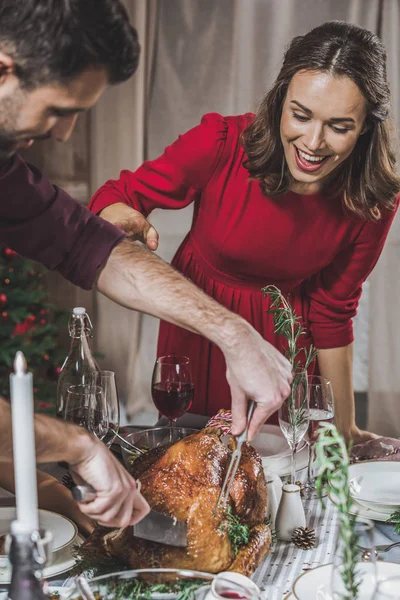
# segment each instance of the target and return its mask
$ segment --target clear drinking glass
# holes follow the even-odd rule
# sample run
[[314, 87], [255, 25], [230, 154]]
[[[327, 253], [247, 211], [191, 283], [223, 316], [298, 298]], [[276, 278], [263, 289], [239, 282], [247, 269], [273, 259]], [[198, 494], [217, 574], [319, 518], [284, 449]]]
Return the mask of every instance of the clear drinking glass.
[[157, 358], [154, 368], [152, 379], [152, 395], [153, 401], [156, 407], [162, 414], [168, 418], [170, 427], [170, 436], [172, 441], [172, 428], [176, 419], [186, 413], [192, 404], [194, 393], [194, 387], [192, 379], [190, 359], [184, 356], [169, 355]]
[[103, 398], [101, 405], [105, 408], [106, 417], [108, 422], [108, 430], [103, 438], [104, 443], [109, 447], [113, 442], [119, 430], [120, 416], [119, 402], [115, 376], [114, 371], [104, 370], [102, 371], [97, 371], [92, 374], [91, 384], [93, 389], [99, 390]]
[[400, 576], [395, 576], [383, 580], [378, 582], [375, 595], [373, 600], [398, 600], [400, 596]]
[[67, 388], [64, 411], [64, 420], [85, 428], [102, 440], [107, 433], [109, 426], [107, 412], [102, 391], [99, 387], [94, 387], [91, 385], [82, 384], [71, 386]]
[[323, 377], [314, 375], [308, 377], [309, 421], [308, 438], [306, 441], [308, 448], [308, 458], [307, 479], [304, 486], [304, 494], [306, 498], [317, 497], [313, 467], [314, 445], [317, 437], [316, 432], [322, 423], [332, 423], [334, 419], [334, 398], [332, 386], [330, 381]]
[[[356, 518], [351, 535], [344, 527], [339, 527], [333, 565], [331, 583], [332, 600], [352, 600], [357, 597], [363, 600], [375, 600], [375, 592], [377, 584], [376, 558], [374, 536], [374, 524], [372, 520]], [[367, 562], [361, 562], [361, 555], [366, 550], [370, 550], [371, 560]]]
[[304, 437], [307, 431], [309, 424], [308, 397], [307, 388], [308, 390], [308, 377], [307, 372], [302, 369], [294, 373], [293, 381], [291, 385], [291, 392], [281, 406], [278, 413], [279, 423], [281, 429], [292, 451], [291, 466], [291, 483], [294, 484], [296, 480], [296, 453], [300, 442]]

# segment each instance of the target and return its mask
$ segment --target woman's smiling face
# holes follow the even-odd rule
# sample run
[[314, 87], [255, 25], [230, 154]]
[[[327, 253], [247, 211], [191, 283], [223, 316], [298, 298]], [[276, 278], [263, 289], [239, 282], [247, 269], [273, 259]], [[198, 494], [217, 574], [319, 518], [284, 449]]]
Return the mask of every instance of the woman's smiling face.
[[367, 112], [365, 99], [358, 87], [350, 78], [334, 76], [328, 73], [315, 71], [299, 71], [292, 77], [283, 106], [280, 127], [280, 133], [286, 160], [292, 179], [290, 190], [308, 195], [320, 191], [333, 172], [351, 154], [363, 129]]

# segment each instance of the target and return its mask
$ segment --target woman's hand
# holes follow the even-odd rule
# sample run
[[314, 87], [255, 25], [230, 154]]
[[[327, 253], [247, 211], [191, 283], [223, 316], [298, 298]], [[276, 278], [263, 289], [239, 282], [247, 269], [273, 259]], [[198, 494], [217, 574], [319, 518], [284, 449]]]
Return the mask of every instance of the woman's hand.
[[100, 217], [119, 227], [128, 234], [131, 239], [139, 241], [147, 245], [148, 249], [155, 251], [158, 247], [159, 236], [156, 230], [140, 212], [123, 203], [115, 203], [103, 209], [99, 214]]
[[379, 437], [378, 435], [368, 431], [359, 429], [356, 425], [351, 430], [349, 436], [347, 436], [347, 441], [351, 441], [353, 446], [357, 444], [366, 442]]

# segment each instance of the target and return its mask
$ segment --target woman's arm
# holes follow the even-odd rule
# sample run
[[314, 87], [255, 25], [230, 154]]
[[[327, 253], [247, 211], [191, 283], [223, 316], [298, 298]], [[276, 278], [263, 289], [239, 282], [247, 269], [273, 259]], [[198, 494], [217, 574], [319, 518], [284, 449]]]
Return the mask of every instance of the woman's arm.
[[331, 349], [325, 349], [319, 350], [318, 357], [318, 362], [320, 374], [331, 382], [334, 395], [335, 407], [335, 423], [340, 433], [344, 436], [347, 441], [352, 440], [354, 444], [371, 439], [378, 436], [370, 432], [361, 430], [357, 427], [355, 420], [355, 407], [352, 375], [353, 371], [353, 344], [345, 346]]

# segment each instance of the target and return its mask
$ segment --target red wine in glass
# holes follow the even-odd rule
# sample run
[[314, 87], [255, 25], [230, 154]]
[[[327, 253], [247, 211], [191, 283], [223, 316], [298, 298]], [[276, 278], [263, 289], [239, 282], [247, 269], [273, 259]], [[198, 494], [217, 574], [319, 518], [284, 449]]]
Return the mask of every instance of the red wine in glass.
[[173, 440], [172, 429], [175, 420], [184, 414], [190, 407], [192, 403], [194, 394], [194, 387], [192, 379], [191, 370], [190, 359], [184, 356], [171, 355], [160, 357], [156, 361], [152, 378], [152, 397], [155, 405], [161, 413], [169, 419], [170, 429], [170, 439]]
[[154, 404], [159, 411], [171, 421], [173, 421], [184, 414], [191, 406], [194, 394], [194, 386], [192, 383], [178, 382], [160, 382], [152, 386], [152, 396]]
[[322, 423], [334, 423], [334, 411], [329, 409], [309, 408], [309, 427], [308, 431], [309, 439], [315, 442], [317, 437], [316, 433]]

